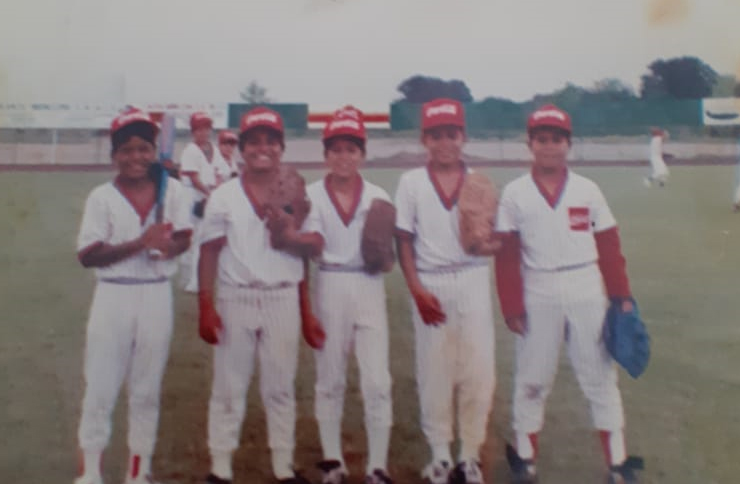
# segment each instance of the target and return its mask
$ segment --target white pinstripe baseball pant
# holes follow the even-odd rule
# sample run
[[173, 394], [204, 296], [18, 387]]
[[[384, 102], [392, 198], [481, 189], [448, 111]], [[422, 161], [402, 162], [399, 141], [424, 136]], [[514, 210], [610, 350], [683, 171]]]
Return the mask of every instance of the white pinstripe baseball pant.
[[254, 371], [255, 357], [260, 357], [260, 393], [267, 417], [268, 443], [270, 449], [293, 450], [295, 443], [295, 380], [300, 330], [300, 322], [297, 287], [292, 283], [289, 287], [274, 289], [250, 289], [223, 285], [219, 287], [216, 308], [222, 320], [223, 329], [219, 343], [214, 346], [213, 370], [214, 374], [211, 398], [209, 403], [208, 444], [212, 452], [230, 452], [238, 447], [240, 430], [245, 415], [247, 390]]
[[317, 278], [317, 314], [324, 327], [327, 337], [324, 349], [315, 352], [317, 377], [315, 389], [315, 409], [317, 420], [342, 420], [346, 382], [347, 362], [354, 345], [360, 376], [361, 388], [365, 411], [365, 422], [367, 427], [390, 427], [392, 423], [391, 378], [388, 366], [388, 329], [384, 280], [382, 276], [371, 276], [361, 272], [336, 272], [319, 270]]
[[461, 440], [472, 446], [479, 446], [485, 441], [489, 414], [491, 410], [495, 383], [495, 342], [489, 265], [480, 266], [439, 273], [419, 273], [422, 284], [438, 298], [447, 317], [446, 323], [436, 327], [424, 324], [412, 298], [411, 303], [415, 335], [416, 367], [421, 410], [422, 429], [430, 445], [449, 444], [453, 439], [453, 395], [456, 388], [458, 393], [458, 417]]
[[108, 443], [111, 432], [111, 416], [123, 381], [128, 377], [128, 445], [134, 454], [152, 455], [155, 444], [158, 424], [161, 383], [168, 356], [173, 325], [172, 294], [170, 281], [142, 284], [116, 284], [99, 281], [96, 286], [89, 314], [84, 370], [86, 386], [78, 435], [81, 449], [88, 451], [102, 451]]
[[525, 270], [523, 274], [528, 327], [527, 336], [516, 338], [516, 361], [513, 418], [513, 430], [529, 434], [541, 431], [544, 423], [545, 402], [550, 392], [557, 371], [560, 347], [565, 339], [571, 364], [580, 386], [590, 403], [593, 421], [597, 429], [615, 431], [623, 428], [624, 421], [621, 397], [617, 384], [617, 372], [615, 364], [605, 347], [602, 337], [602, 330], [608, 302], [604, 292], [602, 276], [597, 264], [593, 263], [579, 268], [557, 272]]

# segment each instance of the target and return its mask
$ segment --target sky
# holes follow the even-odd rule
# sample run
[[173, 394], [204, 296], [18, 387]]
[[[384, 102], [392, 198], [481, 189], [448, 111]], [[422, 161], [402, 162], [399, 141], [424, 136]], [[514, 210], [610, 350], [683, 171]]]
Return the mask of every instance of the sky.
[[349, 103], [366, 110], [379, 110], [401, 96], [396, 87], [407, 77], [418, 74], [466, 81], [475, 99], [496, 96], [521, 101], [558, 88], [569, 82], [586, 87], [605, 77], [619, 78], [639, 91], [639, 79], [653, 60], [687, 55], [698, 56], [720, 73], [740, 74], [740, 0], [241, 0], [3, 0], [0, 15], [0, 100], [7, 102], [126, 102], [131, 104], [157, 102], [239, 102], [239, 92], [253, 79], [266, 88], [268, 96], [279, 102], [306, 102], [314, 109], [334, 108]]

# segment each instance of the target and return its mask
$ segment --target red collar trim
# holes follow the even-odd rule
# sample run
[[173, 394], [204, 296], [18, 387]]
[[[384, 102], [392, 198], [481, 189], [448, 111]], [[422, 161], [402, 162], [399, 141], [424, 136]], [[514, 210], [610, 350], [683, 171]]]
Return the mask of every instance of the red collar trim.
[[255, 213], [259, 218], [260, 220], [264, 220], [266, 216], [266, 213], [264, 205], [258, 203], [257, 198], [243, 178], [240, 178], [240, 184], [246, 197], [253, 209]]
[[324, 185], [331, 202], [340, 218], [345, 226], [349, 226], [359, 206], [364, 188], [364, 182], [360, 174], [356, 175], [357, 182], [353, 196], [353, 200], [349, 210], [345, 211], [339, 202], [335, 192], [332, 188], [330, 182], [331, 174], [327, 174], [324, 180]]
[[568, 168], [563, 168], [559, 175], [560, 177], [554, 193], [550, 194], [536, 175], [534, 168], [532, 168], [531, 173], [532, 178], [540, 193], [551, 208], [555, 208], [559, 202], [564, 190], [568, 177]]
[[448, 211], [452, 209], [458, 200], [467, 170], [463, 162], [461, 161], [459, 166], [460, 174], [457, 185], [449, 197], [443, 192], [441, 185], [435, 173], [430, 168], [428, 163], [426, 169], [431, 182], [442, 204]]
[[120, 183], [118, 175], [113, 181], [113, 185], [122, 196], [137, 214], [139, 216], [141, 225], [144, 225], [149, 214], [151, 212], [155, 205], [156, 194], [147, 204], [141, 207], [137, 207], [135, 203], [133, 203], [133, 197], [129, 191]]

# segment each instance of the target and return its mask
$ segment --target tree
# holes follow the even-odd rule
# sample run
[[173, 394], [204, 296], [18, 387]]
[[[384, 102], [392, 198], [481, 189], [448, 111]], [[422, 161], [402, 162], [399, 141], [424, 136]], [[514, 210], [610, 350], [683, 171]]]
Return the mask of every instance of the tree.
[[564, 87], [551, 93], [543, 94], [538, 94], [533, 97], [531, 102], [536, 107], [546, 104], [554, 104], [567, 111], [573, 110], [578, 106], [583, 103], [584, 99], [588, 94], [588, 90], [568, 82]]
[[403, 101], [415, 103], [423, 103], [433, 99], [442, 97], [454, 99], [463, 102], [472, 102], [473, 98], [465, 82], [460, 80], [454, 79], [449, 81], [445, 81], [439, 78], [420, 75], [415, 75], [403, 81], [397, 88], [404, 96]]
[[713, 86], [717, 83], [718, 75], [714, 69], [696, 57], [682, 57], [665, 60], [657, 59], [648, 66], [650, 72], [642, 76], [641, 98], [671, 97], [679, 99], [697, 99], [709, 96], [712, 92]]
[[619, 101], [636, 99], [637, 97], [632, 87], [624, 83], [622, 80], [614, 78], [606, 78], [595, 82], [593, 87], [590, 91], [590, 93], [595, 100], [612, 101]]
[[713, 88], [711, 95], [711, 97], [733, 97], [737, 83], [735, 76], [731, 74], [727, 74], [723, 75], [719, 75], [717, 82]]
[[252, 104], [260, 104], [267, 103], [271, 101], [266, 95], [267, 89], [261, 86], [254, 80], [249, 83], [249, 84], [240, 94], [241, 99], [247, 103]]

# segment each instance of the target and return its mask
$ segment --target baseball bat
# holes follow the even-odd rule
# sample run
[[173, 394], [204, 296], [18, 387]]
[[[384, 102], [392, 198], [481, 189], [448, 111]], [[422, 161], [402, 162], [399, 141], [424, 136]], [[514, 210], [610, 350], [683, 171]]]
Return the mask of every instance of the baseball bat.
[[[154, 180], [156, 185], [155, 208], [155, 223], [159, 224], [164, 221], [164, 216], [165, 204], [168, 180], [168, 172], [164, 165], [165, 162], [172, 159], [174, 152], [174, 145], [176, 132], [175, 127], [175, 119], [173, 115], [169, 114], [164, 114], [162, 119], [157, 142], [158, 152], [158, 159], [154, 171]], [[149, 256], [153, 258], [161, 258], [163, 255], [161, 251], [157, 249], [153, 249], [149, 251]]]

